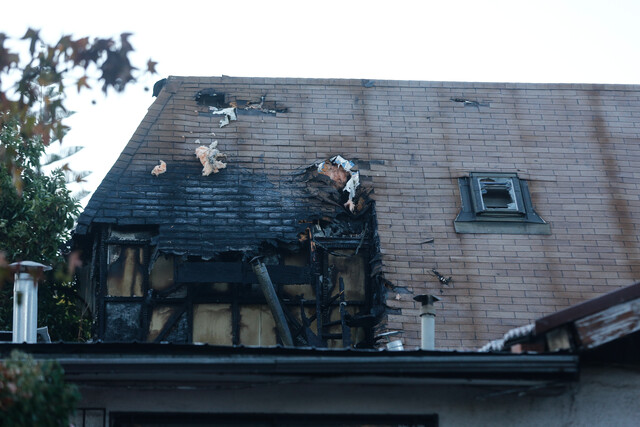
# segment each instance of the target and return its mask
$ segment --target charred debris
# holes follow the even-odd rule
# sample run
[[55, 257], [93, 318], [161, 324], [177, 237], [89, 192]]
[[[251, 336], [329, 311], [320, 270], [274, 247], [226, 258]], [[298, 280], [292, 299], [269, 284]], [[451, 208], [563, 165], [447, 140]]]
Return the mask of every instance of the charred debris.
[[279, 107], [275, 101], [269, 101], [266, 94], [261, 96], [259, 100], [235, 99], [227, 101], [227, 97], [225, 93], [219, 92], [214, 89], [205, 89], [196, 93], [195, 100], [198, 105], [208, 107], [209, 111], [199, 113], [205, 115], [221, 116], [220, 125], [221, 128], [228, 125], [232, 121], [236, 121], [239, 114], [267, 114], [274, 115], [287, 112], [287, 108]]
[[[372, 189], [361, 183], [356, 163], [338, 155], [302, 168], [290, 176], [292, 186], [301, 189], [310, 206], [324, 205], [323, 209], [302, 219], [296, 217], [297, 233], [288, 238], [256, 239], [255, 245], [235, 248], [206, 256], [157, 248], [159, 227], [153, 224], [139, 225], [118, 225], [100, 224], [79, 243], [85, 250], [85, 266], [78, 275], [86, 297], [95, 315], [95, 338], [107, 341], [136, 341], [187, 343], [203, 342], [219, 345], [284, 345], [338, 348], [375, 348], [386, 331], [384, 323], [390, 309], [385, 305], [387, 288], [394, 288], [384, 279], [374, 202], [370, 196]], [[211, 108], [211, 113], [231, 122], [239, 110], [268, 114], [287, 112], [262, 98], [257, 102], [227, 102], [224, 95], [211, 90], [197, 92], [196, 101]], [[220, 161], [217, 156], [203, 150], [199, 158], [206, 169], [205, 160]], [[168, 167], [162, 162], [153, 172], [156, 177]]]

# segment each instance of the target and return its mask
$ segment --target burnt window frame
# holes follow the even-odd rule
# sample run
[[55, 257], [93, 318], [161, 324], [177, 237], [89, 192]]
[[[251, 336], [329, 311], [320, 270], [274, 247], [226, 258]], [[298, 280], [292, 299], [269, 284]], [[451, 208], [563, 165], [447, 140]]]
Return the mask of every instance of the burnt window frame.
[[[471, 173], [469, 178], [470, 180], [470, 189], [474, 212], [478, 215], [489, 216], [519, 216], [526, 215], [526, 209], [522, 194], [522, 187], [517, 176], [510, 176], [513, 174], [501, 174]], [[489, 186], [501, 186], [506, 188], [500, 190], [507, 191], [514, 207], [498, 207], [488, 206], [483, 195], [487, 191]], [[492, 183], [487, 182], [486, 184], [480, 181], [492, 181]]]
[[[550, 225], [536, 213], [533, 207], [527, 181], [518, 177], [517, 173], [497, 172], [472, 172], [466, 177], [457, 178], [461, 199], [461, 209], [454, 221], [454, 228], [457, 233], [484, 234], [535, 234], [546, 235], [551, 233]], [[512, 198], [516, 206], [512, 208], [486, 208], [482, 194], [481, 179], [493, 179], [510, 182], [513, 192]]]
[[[100, 265], [100, 285], [98, 293], [100, 310], [98, 326], [100, 339], [109, 342], [127, 342], [132, 340], [143, 341], [142, 324], [147, 308], [145, 298], [149, 290], [148, 274], [142, 274], [141, 295], [121, 296], [115, 296], [109, 295], [108, 284], [108, 271], [111, 264], [109, 260], [109, 247], [118, 247], [122, 248], [135, 247], [140, 248], [143, 255], [142, 270], [147, 271], [149, 263], [150, 250], [148, 239], [133, 240], [108, 238], [105, 235], [102, 251], [102, 259]], [[126, 317], [111, 315], [116, 308], [131, 312], [130, 320], [135, 318], [137, 330], [131, 329], [129, 333], [120, 331], [113, 327], [107, 329], [107, 323], [116, 319], [124, 319]], [[137, 310], [137, 313], [132, 313]]]

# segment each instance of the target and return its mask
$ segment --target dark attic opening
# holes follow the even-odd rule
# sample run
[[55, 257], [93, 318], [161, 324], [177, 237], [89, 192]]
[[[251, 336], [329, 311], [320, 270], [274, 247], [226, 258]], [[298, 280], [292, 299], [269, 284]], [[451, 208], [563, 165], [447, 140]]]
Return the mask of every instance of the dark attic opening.
[[203, 89], [205, 90], [198, 91], [195, 96], [195, 100], [198, 105], [213, 107], [218, 108], [223, 108], [226, 106], [225, 101], [225, 93], [217, 91], [213, 89]]
[[497, 181], [496, 179], [488, 178], [483, 179], [479, 179], [482, 196], [482, 201], [486, 209], [508, 209], [516, 204], [515, 195], [510, 180]]
[[[94, 225], [93, 239], [87, 237], [84, 243], [85, 266], [79, 278], [96, 319], [94, 335], [99, 340], [189, 343], [204, 343], [219, 345], [271, 346], [275, 345], [338, 348], [374, 348], [386, 313], [385, 282], [382, 274], [375, 206], [352, 163], [335, 158], [314, 165], [291, 179], [294, 184], [304, 186], [305, 192], [301, 198], [309, 207], [304, 218], [299, 211], [290, 213], [297, 218], [291, 238], [261, 238], [252, 246], [220, 251], [210, 256], [182, 253], [158, 244], [162, 237], [162, 228], [151, 226]], [[313, 209], [320, 203], [325, 209]]]

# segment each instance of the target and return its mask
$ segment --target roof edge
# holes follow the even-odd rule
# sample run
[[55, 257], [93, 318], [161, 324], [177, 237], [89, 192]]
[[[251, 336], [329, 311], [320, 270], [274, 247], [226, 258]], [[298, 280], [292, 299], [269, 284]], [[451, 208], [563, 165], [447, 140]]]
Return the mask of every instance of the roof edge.
[[498, 381], [508, 385], [523, 382], [577, 381], [579, 369], [579, 356], [571, 354], [494, 354], [471, 352], [439, 351], [414, 351], [400, 352], [384, 351], [324, 350], [274, 347], [270, 348], [224, 347], [196, 345], [144, 344], [105, 344], [57, 343], [53, 344], [0, 344], [0, 355], [15, 348], [30, 354], [37, 360], [56, 360], [61, 363], [69, 379], [80, 382], [98, 380], [113, 381], [155, 378], [166, 381], [205, 381], [217, 377], [247, 376], [265, 377], [284, 376], [315, 377], [338, 376], [346, 380], [362, 377], [384, 377], [392, 381], [402, 382], [405, 378], [451, 380]]
[[552, 83], [546, 82], [482, 82], [446, 80], [408, 80], [340, 78], [263, 77], [248, 77], [223, 75], [219, 76], [180, 76], [172, 75], [168, 77], [168, 81], [179, 81], [200, 84], [215, 84], [216, 80], [222, 83], [296, 85], [307, 84], [348, 86], [381, 87], [435, 87], [486, 88], [517, 89], [551, 89], [596, 90], [640, 90], [640, 84], [618, 83], [568, 83], [556, 82]]

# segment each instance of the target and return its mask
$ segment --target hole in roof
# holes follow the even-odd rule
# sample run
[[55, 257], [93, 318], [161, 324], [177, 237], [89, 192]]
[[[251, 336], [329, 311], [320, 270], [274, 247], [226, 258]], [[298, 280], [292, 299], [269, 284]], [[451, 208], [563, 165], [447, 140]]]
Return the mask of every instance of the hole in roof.
[[200, 105], [208, 106], [212, 107], [221, 108], [225, 107], [225, 93], [219, 92], [214, 89], [204, 89], [196, 93], [195, 98], [196, 102]]

